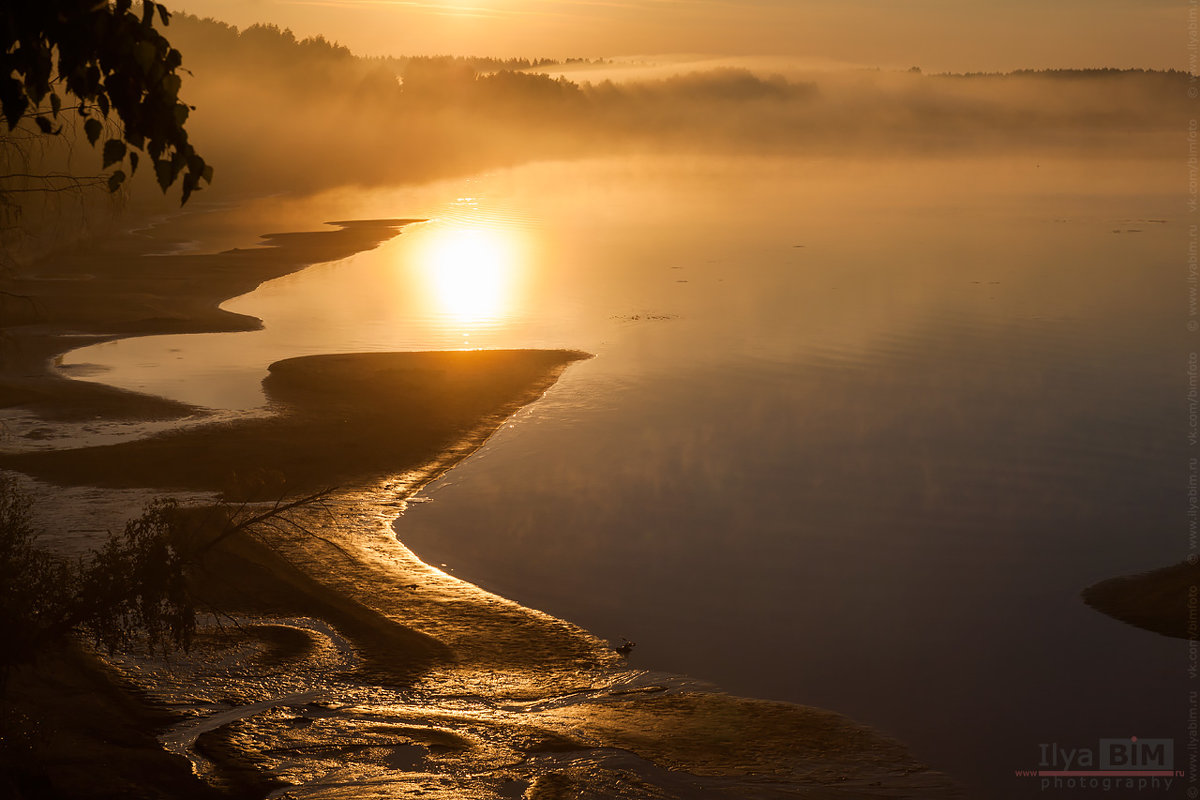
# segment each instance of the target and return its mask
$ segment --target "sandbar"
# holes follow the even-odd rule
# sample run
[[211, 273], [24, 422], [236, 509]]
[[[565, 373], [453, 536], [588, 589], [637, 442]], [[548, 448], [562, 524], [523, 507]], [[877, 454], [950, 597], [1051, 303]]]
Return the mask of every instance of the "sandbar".
[[49, 368], [54, 357], [77, 346], [124, 337], [161, 334], [227, 332], [259, 329], [262, 320], [221, 310], [218, 304], [255, 289], [260, 284], [314, 264], [338, 260], [375, 247], [398, 234], [405, 225], [420, 220], [388, 219], [330, 223], [327, 230], [264, 235], [260, 247], [238, 248], [212, 254], [146, 255], [146, 241], [128, 233], [98, 241], [90, 240], [26, 266], [14, 274], [0, 274], [0, 408], [26, 407], [49, 420], [114, 419], [170, 419], [195, 413], [197, 409], [172, 401], [64, 378]]

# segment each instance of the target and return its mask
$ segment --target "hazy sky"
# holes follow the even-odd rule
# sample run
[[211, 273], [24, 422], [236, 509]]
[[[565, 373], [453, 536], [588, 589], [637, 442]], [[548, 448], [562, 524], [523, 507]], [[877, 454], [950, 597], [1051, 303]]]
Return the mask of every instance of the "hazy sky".
[[300, 37], [322, 34], [362, 54], [447, 54], [546, 57], [654, 54], [785, 55], [885, 67], [922, 66], [926, 71], [1108, 66], [1188, 69], [1189, 0], [347, 0], [345, 0], [177, 0], [172, 7], [243, 26], [266, 21], [290, 28]]

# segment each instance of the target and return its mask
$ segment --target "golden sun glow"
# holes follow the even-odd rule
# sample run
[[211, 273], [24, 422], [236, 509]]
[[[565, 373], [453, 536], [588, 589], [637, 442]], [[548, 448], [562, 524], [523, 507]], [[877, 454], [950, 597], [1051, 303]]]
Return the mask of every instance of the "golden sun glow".
[[466, 324], [495, 320], [509, 312], [520, 262], [518, 241], [512, 234], [499, 229], [480, 227], [447, 227], [432, 231], [423, 242], [418, 254], [418, 263], [425, 279], [430, 301], [437, 310], [456, 321]]

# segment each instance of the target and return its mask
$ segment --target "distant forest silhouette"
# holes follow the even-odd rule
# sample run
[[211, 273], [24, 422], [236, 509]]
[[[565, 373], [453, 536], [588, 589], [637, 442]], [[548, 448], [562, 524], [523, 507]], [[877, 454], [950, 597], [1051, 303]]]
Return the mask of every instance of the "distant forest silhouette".
[[1187, 126], [1189, 74], [1140, 70], [1023, 70], [1011, 73], [923, 74], [919, 71], [849, 70], [838, 72], [767, 74], [735, 66], [647, 80], [577, 82], [548, 74], [568, 68], [617, 77], [629, 72], [601, 59], [435, 57], [365, 58], [323, 38], [299, 39], [286, 29], [260, 24], [243, 29], [178, 13], [172, 20], [171, 35], [189, 73], [180, 96], [196, 109], [188, 120], [192, 139], [218, 171], [214, 193], [309, 191], [336, 186], [420, 181], [530, 161], [627, 154], [770, 155], [931, 155], [1012, 152], [1079, 154], [1166, 155]]

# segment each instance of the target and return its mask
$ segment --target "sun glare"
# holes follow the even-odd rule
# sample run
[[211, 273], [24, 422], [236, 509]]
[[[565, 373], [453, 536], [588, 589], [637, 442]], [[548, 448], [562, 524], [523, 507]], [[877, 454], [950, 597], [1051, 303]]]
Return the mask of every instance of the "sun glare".
[[517, 242], [512, 234], [498, 229], [478, 227], [447, 227], [432, 232], [424, 242], [418, 256], [418, 264], [425, 277], [432, 305], [442, 314], [464, 324], [488, 322], [506, 315], [510, 309], [519, 261]]

